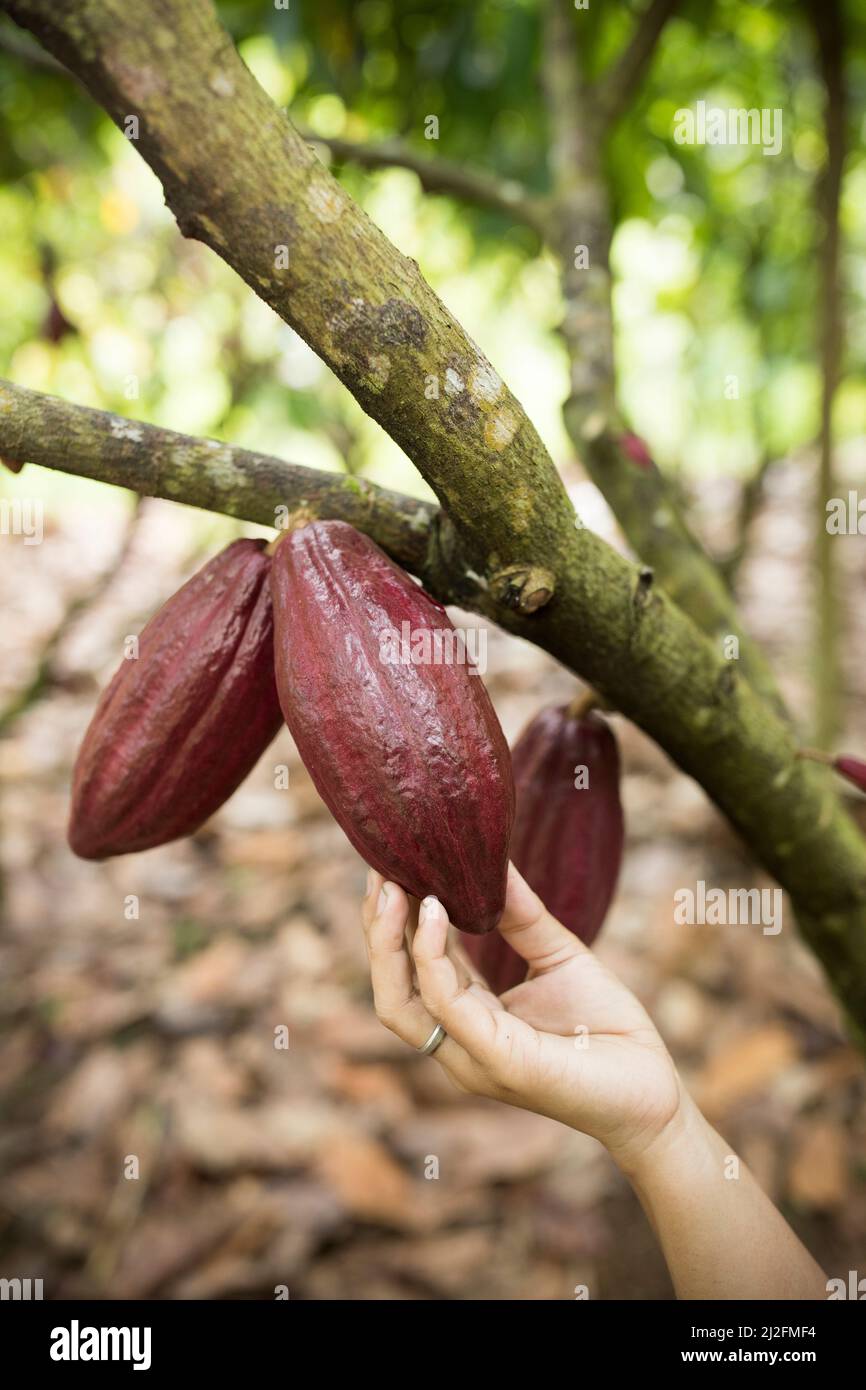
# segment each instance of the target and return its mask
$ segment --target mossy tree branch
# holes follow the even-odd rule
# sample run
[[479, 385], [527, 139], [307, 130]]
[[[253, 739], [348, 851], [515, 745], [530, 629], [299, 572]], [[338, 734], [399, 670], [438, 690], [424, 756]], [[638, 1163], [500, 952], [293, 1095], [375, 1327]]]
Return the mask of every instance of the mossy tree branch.
[[[585, 678], [607, 702], [644, 727], [685, 771], [696, 777], [740, 831], [757, 857], [791, 893], [801, 924], [852, 1015], [866, 1031], [866, 846], [831, 788], [826, 770], [799, 760], [792, 731], [682, 611], [639, 570], [578, 524], [556, 470], [522, 409], [419, 274], [354, 205], [244, 68], [206, 0], [143, 0], [132, 12], [122, 0], [12, 0], [9, 9], [79, 76], [122, 126], [129, 113], [140, 117], [139, 149], [158, 172], [182, 229], [212, 245], [327, 361], [364, 407], [401, 444], [437, 493], [449, 515], [425, 574], [437, 596], [472, 607], [546, 649]], [[551, 578], [549, 601], [531, 615], [521, 611], [522, 584], [496, 582], [522, 566], [534, 585], [541, 566]], [[283, 243], [289, 250], [286, 269], [274, 252]]]
[[[759, 647], [745, 633], [725, 579], [690, 529], [671, 490], [643, 442], [628, 432], [617, 410], [613, 346], [612, 283], [609, 256], [612, 234], [608, 187], [601, 161], [605, 131], [620, 109], [583, 80], [579, 51], [579, 16], [567, 0], [551, 0], [545, 15], [543, 65], [550, 125], [554, 215], [549, 220], [551, 244], [561, 261], [564, 310], [560, 331], [568, 351], [571, 368], [571, 393], [563, 411], [567, 431], [594, 482], [606, 497], [636, 553], [654, 568], [659, 582], [720, 648], [731, 635], [738, 639], [743, 667], [753, 685], [781, 711], [782, 704], [772, 672]], [[600, 84], [602, 93], [633, 89], [643, 74], [675, 0], [652, 3], [643, 14], [630, 45]]]
[[833, 404], [839, 385], [844, 339], [840, 276], [841, 231], [840, 211], [846, 140], [847, 104], [844, 57], [844, 20], [840, 0], [809, 0], [808, 11], [817, 39], [819, 65], [825, 89], [824, 125], [827, 149], [826, 164], [815, 190], [821, 230], [817, 250], [821, 273], [820, 308], [820, 351], [822, 383], [819, 467], [815, 485], [815, 564], [817, 596], [813, 645], [816, 671], [814, 736], [819, 746], [828, 747], [839, 730], [840, 718], [841, 665], [840, 656], [840, 596], [836, 558], [837, 542], [827, 529], [826, 504], [837, 492], [833, 453]]
[[135, 146], [159, 176], [182, 232], [211, 246], [314, 348], [365, 409], [402, 446], [440, 497], [479, 576], [491, 575], [503, 567], [535, 559], [529, 532], [540, 530], [549, 551], [574, 520], [572, 507], [533, 425], [490, 364], [425, 282], [415, 261], [401, 255], [349, 197], [243, 64], [208, 0], [144, 0], [132, 10], [125, 0], [73, 0], [59, 7], [47, 0], [8, 0], [9, 13], [35, 33], [79, 78], [121, 127], [136, 134]]
[[677, 8], [681, 0], [650, 0], [637, 21], [631, 38], [616, 61], [611, 66], [598, 85], [597, 94], [605, 125], [612, 125], [632, 101], [652, 58], [657, 43], [666, 24]]
[[405, 567], [419, 574], [425, 567], [431, 527], [440, 510], [435, 504], [402, 495], [350, 476], [313, 469], [217, 441], [192, 437], [106, 412], [83, 407], [0, 379], [0, 458], [15, 464], [31, 463], [127, 488], [142, 496], [160, 497], [278, 528], [287, 512], [304, 507], [317, 517], [345, 520], [374, 538]]
[[308, 141], [326, 147], [337, 162], [349, 162], [368, 170], [402, 168], [415, 174], [425, 192], [432, 194], [446, 194], [460, 200], [504, 214], [512, 221], [521, 221], [543, 235], [546, 207], [543, 199], [534, 198], [523, 185], [512, 180], [502, 179], [479, 170], [473, 170], [444, 159], [424, 158], [397, 140], [372, 145], [333, 137], [325, 137], [308, 131], [301, 132]]

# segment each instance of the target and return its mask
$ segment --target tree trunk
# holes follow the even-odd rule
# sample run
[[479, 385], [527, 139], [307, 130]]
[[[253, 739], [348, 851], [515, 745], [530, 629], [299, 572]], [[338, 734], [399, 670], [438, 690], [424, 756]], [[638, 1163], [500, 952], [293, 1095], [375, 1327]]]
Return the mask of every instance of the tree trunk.
[[821, 267], [820, 350], [822, 381], [820, 448], [815, 501], [815, 563], [816, 591], [814, 644], [815, 694], [814, 738], [818, 746], [826, 749], [839, 732], [841, 683], [840, 658], [840, 599], [836, 561], [836, 538], [827, 530], [827, 501], [838, 495], [833, 465], [832, 434], [833, 403], [839, 381], [843, 336], [839, 282], [840, 231], [839, 212], [845, 145], [846, 100], [844, 80], [842, 19], [838, 0], [809, 0], [809, 9], [817, 37], [821, 70], [825, 87], [825, 127], [828, 160], [816, 194], [822, 233], [817, 255]]

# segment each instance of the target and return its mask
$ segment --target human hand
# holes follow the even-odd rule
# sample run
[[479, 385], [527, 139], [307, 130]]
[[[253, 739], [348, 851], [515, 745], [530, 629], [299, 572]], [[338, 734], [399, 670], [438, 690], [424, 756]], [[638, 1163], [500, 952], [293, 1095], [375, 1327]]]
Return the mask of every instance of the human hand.
[[377, 1014], [388, 1028], [416, 1048], [423, 1045], [439, 1022], [448, 1035], [432, 1055], [459, 1088], [543, 1114], [599, 1139], [627, 1172], [679, 1116], [683, 1095], [674, 1064], [644, 1008], [589, 949], [548, 913], [541, 902], [511, 865], [504, 913], [498, 929], [529, 966], [527, 980], [497, 999], [463, 953], [439, 900], [428, 897], [421, 905], [371, 870], [362, 910]]

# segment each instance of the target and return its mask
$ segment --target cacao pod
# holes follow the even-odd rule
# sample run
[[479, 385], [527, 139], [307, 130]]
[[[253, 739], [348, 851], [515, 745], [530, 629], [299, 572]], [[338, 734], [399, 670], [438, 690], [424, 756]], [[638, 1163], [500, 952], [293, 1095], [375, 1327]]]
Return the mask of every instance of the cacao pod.
[[254, 765], [282, 723], [273, 670], [273, 622], [268, 577], [271, 562], [263, 541], [244, 539], [231, 544], [186, 582], [146, 625], [139, 637], [138, 657], [124, 660], [101, 697], [80, 749], [74, 769], [68, 841], [74, 852], [85, 859], [98, 859], [143, 850], [192, 833], [228, 798]]
[[271, 574], [275, 629], [275, 668], [283, 714], [317, 790], [355, 848], [374, 869], [418, 898], [435, 893], [455, 925], [470, 933], [491, 931], [503, 909], [515, 792], [508, 746], [481, 678], [465, 660], [435, 660], [454, 651], [456, 634], [444, 609], [383, 553], [372, 540], [340, 521], [317, 521], [288, 533], [275, 548]]
[[835, 758], [833, 764], [837, 772], [862, 791], [866, 793], [866, 761], [847, 755], [840, 755]]
[[[622, 855], [624, 828], [619, 792], [619, 755], [615, 738], [607, 722], [594, 712], [579, 718], [566, 706], [545, 708], [530, 723], [514, 747], [512, 755], [517, 797], [517, 809], [511, 849], [512, 861], [552, 914], [588, 945], [597, 937], [615, 889]], [[524, 981], [526, 964], [497, 932], [496, 937], [464, 943], [473, 961], [497, 994]], [[586, 786], [575, 786], [575, 769], [587, 767]]]
[[523, 982], [527, 972], [527, 963], [508, 943], [497, 930], [482, 937], [469, 937], [462, 943], [469, 957], [493, 993], [499, 996]]

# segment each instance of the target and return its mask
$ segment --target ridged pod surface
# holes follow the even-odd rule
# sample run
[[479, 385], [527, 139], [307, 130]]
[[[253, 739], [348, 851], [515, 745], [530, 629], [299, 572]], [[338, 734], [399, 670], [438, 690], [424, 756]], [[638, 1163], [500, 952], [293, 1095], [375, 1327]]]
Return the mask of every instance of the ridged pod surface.
[[72, 850], [82, 858], [97, 859], [143, 850], [192, 833], [231, 795], [270, 743], [282, 723], [273, 670], [273, 622], [268, 577], [271, 562], [263, 541], [244, 539], [231, 544], [187, 581], [146, 625], [139, 637], [138, 656], [123, 661], [100, 699], [75, 763], [68, 837]]
[[275, 628], [275, 665], [282, 712], [318, 792], [354, 846], [369, 865], [416, 897], [434, 894], [442, 901], [453, 923], [468, 933], [491, 931], [503, 909], [514, 796], [510, 752], [483, 682], [465, 661], [425, 659], [459, 654], [452, 625], [444, 609], [411, 580], [374, 542], [342, 521], [317, 521], [287, 534], [276, 547], [271, 574]]
[[[517, 797], [517, 809], [511, 849], [512, 861], [552, 914], [588, 945], [597, 937], [615, 890], [622, 854], [624, 827], [619, 791], [619, 754], [615, 738], [607, 722], [594, 712], [578, 718], [565, 706], [544, 708], [529, 724], [514, 747], [512, 755]], [[496, 993], [502, 993], [524, 980], [527, 965], [499, 934], [483, 941], [464, 943], [472, 959]], [[587, 767], [587, 786], [575, 787], [576, 768]]]

